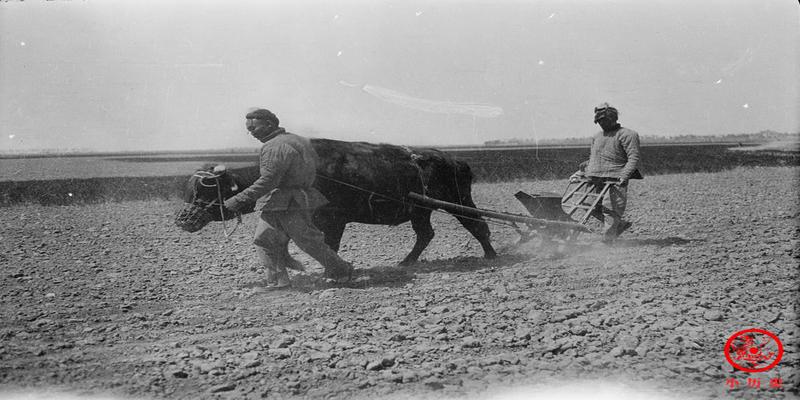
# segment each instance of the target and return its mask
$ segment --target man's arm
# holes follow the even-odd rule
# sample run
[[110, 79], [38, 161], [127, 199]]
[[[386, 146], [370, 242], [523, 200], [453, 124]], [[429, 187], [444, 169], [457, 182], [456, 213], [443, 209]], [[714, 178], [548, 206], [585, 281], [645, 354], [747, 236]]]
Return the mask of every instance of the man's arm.
[[639, 136], [637, 132], [630, 130], [628, 130], [620, 135], [619, 139], [621, 144], [627, 155], [627, 161], [620, 174], [620, 183], [623, 184], [627, 182], [637, 169], [640, 159], [640, 145]]
[[237, 211], [246, 205], [256, 202], [259, 198], [267, 194], [271, 191], [276, 188], [285, 174], [289, 165], [289, 151], [292, 150], [285, 145], [279, 146], [263, 146], [260, 160], [260, 177], [250, 186], [235, 196], [225, 201], [225, 207], [233, 211]]

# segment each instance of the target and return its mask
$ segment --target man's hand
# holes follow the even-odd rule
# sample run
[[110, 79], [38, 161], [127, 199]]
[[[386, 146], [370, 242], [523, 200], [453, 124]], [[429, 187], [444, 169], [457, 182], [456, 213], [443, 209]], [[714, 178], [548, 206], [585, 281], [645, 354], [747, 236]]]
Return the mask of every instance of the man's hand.
[[235, 213], [240, 211], [241, 207], [242, 209], [243, 204], [235, 200], [235, 196], [231, 198], [224, 201], [224, 207], [228, 210]]
[[628, 178], [626, 177], [621, 177], [620, 179], [619, 177], [619, 182], [616, 184], [619, 186], [626, 186], [628, 182]]
[[580, 179], [585, 177], [585, 176], [584, 172], [579, 170], [579, 171], [576, 172], [569, 177], [569, 182], [571, 183], [575, 183], [579, 181], [580, 181]]

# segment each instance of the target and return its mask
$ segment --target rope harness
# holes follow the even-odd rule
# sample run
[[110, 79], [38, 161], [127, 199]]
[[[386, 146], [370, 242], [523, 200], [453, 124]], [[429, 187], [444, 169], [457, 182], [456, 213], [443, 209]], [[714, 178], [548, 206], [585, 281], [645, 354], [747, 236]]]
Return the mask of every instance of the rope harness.
[[412, 203], [404, 199], [399, 199], [362, 188], [321, 174], [317, 174], [317, 177], [325, 179], [362, 192], [370, 194], [370, 197], [376, 196], [388, 200], [405, 205], [412, 205], [415, 207], [421, 208], [444, 214], [445, 212], [455, 216], [475, 221], [482, 221], [501, 226], [506, 226], [518, 229], [518, 226], [512, 222], [502, 222], [486, 217], [474, 217], [452, 212], [447, 212], [435, 207], [427, 206], [422, 205], [416, 202]]
[[[208, 212], [209, 209], [214, 206], [218, 206], [222, 222], [223, 234], [227, 240], [231, 237], [242, 222], [241, 213], [237, 211], [235, 214], [237, 220], [236, 224], [230, 232], [227, 231], [226, 222], [224, 215], [224, 200], [221, 191], [221, 184], [219, 179], [221, 175], [205, 171], [198, 171], [192, 176], [199, 178], [199, 184], [204, 187], [216, 187], [217, 197], [214, 201], [208, 202], [197, 198], [197, 193], [196, 189], [194, 190], [192, 203], [200, 203], [203, 207], [203, 211]], [[203, 179], [214, 179], [214, 184], [212, 185], [206, 184]]]
[[423, 156], [414, 152], [413, 149], [407, 146], [403, 146], [403, 149], [407, 151], [417, 171], [420, 182], [422, 186], [422, 194], [427, 196], [428, 186], [424, 178], [422, 169], [419, 164], [419, 160], [423, 159]]

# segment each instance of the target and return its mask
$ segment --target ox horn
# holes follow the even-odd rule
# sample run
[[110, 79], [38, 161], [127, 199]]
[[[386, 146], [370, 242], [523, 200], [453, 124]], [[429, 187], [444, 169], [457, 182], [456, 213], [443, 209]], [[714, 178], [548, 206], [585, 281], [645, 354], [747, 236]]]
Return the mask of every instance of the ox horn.
[[[213, 172], [218, 175], [222, 175], [226, 173], [227, 171], [227, 167], [223, 164], [219, 164], [213, 168]], [[231, 178], [231, 184], [230, 189], [235, 192], [238, 191], [238, 186], [233, 178]]]

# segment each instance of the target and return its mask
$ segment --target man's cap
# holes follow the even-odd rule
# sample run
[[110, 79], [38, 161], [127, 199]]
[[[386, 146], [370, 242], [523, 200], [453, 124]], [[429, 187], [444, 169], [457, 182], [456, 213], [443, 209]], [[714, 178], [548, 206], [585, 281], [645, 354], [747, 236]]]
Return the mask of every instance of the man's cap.
[[618, 119], [618, 110], [606, 102], [594, 107], [595, 116], [594, 117], [594, 123], [605, 117], [615, 121]]
[[266, 109], [256, 109], [246, 114], [246, 119], [251, 119], [270, 120], [278, 124], [279, 121], [276, 115], [270, 111]]

